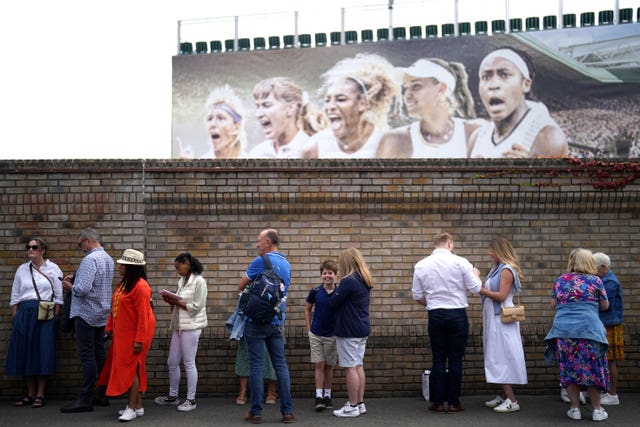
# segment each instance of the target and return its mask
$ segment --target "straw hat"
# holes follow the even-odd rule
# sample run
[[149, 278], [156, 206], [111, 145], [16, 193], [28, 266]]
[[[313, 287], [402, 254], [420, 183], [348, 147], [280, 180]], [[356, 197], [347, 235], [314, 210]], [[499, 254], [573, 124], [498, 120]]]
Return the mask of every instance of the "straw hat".
[[121, 258], [116, 261], [118, 264], [137, 265], [145, 265], [146, 263], [144, 259], [144, 255], [143, 253], [133, 249], [126, 249], [123, 254]]

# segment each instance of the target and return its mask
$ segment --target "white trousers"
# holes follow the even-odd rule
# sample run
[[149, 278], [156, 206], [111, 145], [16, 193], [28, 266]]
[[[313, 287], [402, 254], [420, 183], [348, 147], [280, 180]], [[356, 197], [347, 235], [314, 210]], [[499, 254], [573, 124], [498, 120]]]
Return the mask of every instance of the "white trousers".
[[186, 398], [190, 400], [195, 400], [198, 377], [198, 372], [196, 366], [195, 361], [201, 329], [196, 330], [174, 331], [171, 338], [169, 353], [167, 362], [168, 364], [170, 385], [169, 396], [179, 396], [178, 391], [181, 376], [180, 363], [182, 360], [184, 366], [187, 385], [187, 393]]

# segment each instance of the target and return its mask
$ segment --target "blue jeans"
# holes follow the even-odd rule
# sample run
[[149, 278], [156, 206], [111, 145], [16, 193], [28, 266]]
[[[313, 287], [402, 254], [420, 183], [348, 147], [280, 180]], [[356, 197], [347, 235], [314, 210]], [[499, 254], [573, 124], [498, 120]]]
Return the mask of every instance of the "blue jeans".
[[[468, 337], [469, 325], [465, 308], [459, 309], [436, 309], [428, 311], [428, 331], [432, 348], [433, 366], [431, 373], [434, 387], [432, 400], [435, 405], [441, 405], [446, 401], [451, 405], [460, 405], [459, 397], [461, 392], [462, 372], [462, 362]], [[449, 373], [446, 377], [447, 361]]]
[[263, 377], [265, 344], [277, 377], [279, 395], [281, 404], [280, 408], [282, 415], [292, 414], [292, 404], [290, 388], [290, 376], [284, 350], [284, 338], [279, 327], [271, 324], [265, 325], [258, 325], [246, 321], [243, 334], [247, 349], [249, 365], [249, 390], [251, 398], [251, 407], [249, 412], [254, 415], [262, 415], [262, 402], [264, 398], [264, 381]]
[[77, 340], [78, 354], [82, 368], [83, 380], [79, 399], [91, 406], [93, 398], [93, 390], [98, 376], [104, 364], [106, 358], [106, 354], [104, 342], [104, 335], [105, 327], [94, 327], [85, 322], [81, 317], [75, 317], [75, 332]]

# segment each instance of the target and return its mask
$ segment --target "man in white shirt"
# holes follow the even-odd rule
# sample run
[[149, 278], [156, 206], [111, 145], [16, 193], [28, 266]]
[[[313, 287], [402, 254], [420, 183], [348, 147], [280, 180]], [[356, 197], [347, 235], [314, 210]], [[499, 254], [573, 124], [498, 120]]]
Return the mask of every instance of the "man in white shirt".
[[[428, 314], [428, 331], [432, 349], [433, 363], [431, 374], [433, 380], [432, 399], [429, 410], [438, 413], [445, 413], [444, 402], [448, 402], [447, 412], [459, 412], [464, 410], [459, 400], [462, 377], [462, 360], [467, 342], [469, 325], [466, 312], [467, 302], [467, 291], [477, 295], [482, 286], [478, 270], [466, 259], [452, 253], [454, 245], [452, 236], [448, 233], [441, 233], [434, 238], [434, 251], [415, 265], [412, 290], [413, 299], [419, 304], [426, 307]], [[448, 377], [444, 374], [448, 364]]]

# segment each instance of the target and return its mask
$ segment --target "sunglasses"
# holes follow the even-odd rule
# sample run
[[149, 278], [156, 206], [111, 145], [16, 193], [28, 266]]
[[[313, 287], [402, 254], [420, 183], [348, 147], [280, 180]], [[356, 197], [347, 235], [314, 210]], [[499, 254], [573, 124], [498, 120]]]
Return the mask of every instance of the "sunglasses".
[[26, 250], [38, 250], [40, 249], [39, 246], [35, 245], [27, 245], [26, 248]]

